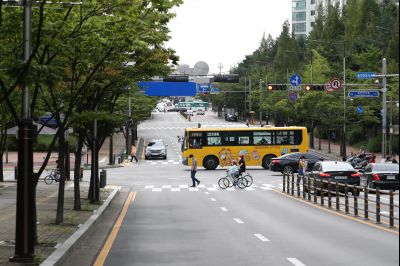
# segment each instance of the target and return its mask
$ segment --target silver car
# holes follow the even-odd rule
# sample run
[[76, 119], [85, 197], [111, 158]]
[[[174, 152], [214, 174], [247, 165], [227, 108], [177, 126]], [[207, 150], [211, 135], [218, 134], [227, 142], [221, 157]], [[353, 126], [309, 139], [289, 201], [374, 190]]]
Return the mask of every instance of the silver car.
[[162, 139], [154, 139], [149, 141], [145, 148], [145, 160], [152, 158], [158, 158], [167, 159], [167, 146]]

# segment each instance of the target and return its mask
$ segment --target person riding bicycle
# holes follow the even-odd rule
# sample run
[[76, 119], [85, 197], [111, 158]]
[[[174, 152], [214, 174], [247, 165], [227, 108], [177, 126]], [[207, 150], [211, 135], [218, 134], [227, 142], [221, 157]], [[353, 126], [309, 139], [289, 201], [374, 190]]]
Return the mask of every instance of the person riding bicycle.
[[227, 175], [231, 182], [234, 183], [234, 179], [239, 176], [239, 167], [237, 165], [237, 161], [235, 160], [232, 161], [232, 166], [228, 168], [227, 173]]
[[245, 161], [244, 156], [243, 154], [239, 154], [239, 163], [238, 161], [239, 167], [239, 175], [240, 175], [245, 172], [246, 172], [246, 165]]

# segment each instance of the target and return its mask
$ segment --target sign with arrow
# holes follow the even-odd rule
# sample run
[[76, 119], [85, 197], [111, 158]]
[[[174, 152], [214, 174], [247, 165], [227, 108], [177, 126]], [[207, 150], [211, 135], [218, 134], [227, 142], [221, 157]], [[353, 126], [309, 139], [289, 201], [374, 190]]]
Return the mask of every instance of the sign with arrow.
[[377, 90], [358, 90], [356, 91], [350, 91], [348, 92], [348, 96], [351, 98], [374, 98], [379, 97], [379, 91]]

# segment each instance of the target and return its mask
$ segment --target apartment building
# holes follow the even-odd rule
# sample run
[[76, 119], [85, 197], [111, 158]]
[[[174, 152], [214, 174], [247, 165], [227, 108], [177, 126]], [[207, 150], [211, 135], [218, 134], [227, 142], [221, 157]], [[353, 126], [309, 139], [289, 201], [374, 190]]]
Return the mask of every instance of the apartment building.
[[322, 3], [323, 6], [328, 6], [330, 3], [335, 4], [338, 2], [342, 5], [344, 5], [346, 0], [292, 0], [292, 32], [298, 37], [305, 37], [309, 34], [312, 29], [314, 25], [317, 13], [318, 6]]

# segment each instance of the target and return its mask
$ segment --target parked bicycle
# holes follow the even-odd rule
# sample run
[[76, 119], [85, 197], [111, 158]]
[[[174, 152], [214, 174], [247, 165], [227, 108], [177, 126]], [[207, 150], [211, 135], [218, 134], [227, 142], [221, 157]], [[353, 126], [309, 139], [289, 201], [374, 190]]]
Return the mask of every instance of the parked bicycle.
[[53, 181], [55, 182], [59, 182], [60, 180], [60, 173], [54, 169], [52, 170], [48, 170], [48, 173], [44, 179], [44, 182], [49, 185], [53, 183]]
[[236, 186], [242, 189], [243, 189], [248, 186], [248, 180], [242, 176], [236, 176], [236, 175], [231, 178], [228, 174], [228, 172], [227, 170], [226, 176], [219, 179], [218, 184], [220, 188], [225, 189], [229, 187]]

